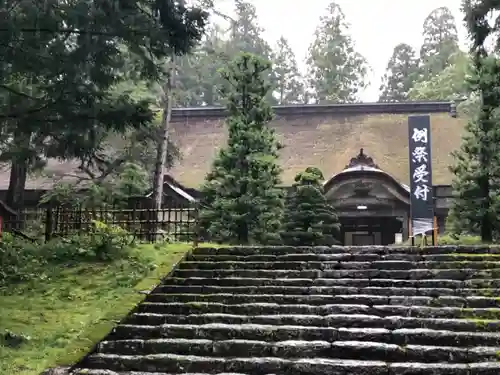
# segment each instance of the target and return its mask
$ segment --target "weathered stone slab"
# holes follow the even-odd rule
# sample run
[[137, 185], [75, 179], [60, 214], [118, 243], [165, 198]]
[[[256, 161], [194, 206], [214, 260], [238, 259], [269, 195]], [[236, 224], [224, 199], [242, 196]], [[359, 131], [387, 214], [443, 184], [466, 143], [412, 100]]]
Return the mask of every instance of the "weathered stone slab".
[[174, 273], [174, 277], [165, 278], [124, 324], [120, 324], [82, 365], [90, 369], [89, 375], [272, 375], [499, 375], [500, 367], [497, 362], [500, 340], [500, 249], [486, 246], [468, 247], [446, 246], [421, 248], [383, 246], [361, 247], [236, 247], [195, 249]]
[[438, 363], [434, 364], [424, 363], [413, 363], [410, 362], [406, 363], [399, 363], [393, 364], [389, 366], [389, 375], [469, 375], [469, 369], [468, 365], [464, 364], [456, 364]]

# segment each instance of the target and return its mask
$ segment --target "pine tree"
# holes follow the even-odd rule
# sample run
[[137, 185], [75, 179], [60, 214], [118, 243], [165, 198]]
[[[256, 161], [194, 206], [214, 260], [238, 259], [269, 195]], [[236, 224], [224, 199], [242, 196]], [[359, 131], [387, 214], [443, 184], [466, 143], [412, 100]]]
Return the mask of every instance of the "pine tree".
[[367, 86], [367, 76], [368, 68], [366, 60], [361, 54], [356, 51], [354, 43], [349, 33], [349, 25], [346, 21], [344, 13], [338, 4], [332, 2], [328, 7], [325, 16], [320, 17], [320, 24], [314, 35], [314, 40], [309, 49], [309, 55], [307, 62], [309, 73], [309, 85], [316, 103], [340, 103], [354, 102], [358, 100], [358, 93]]
[[251, 53], [264, 59], [270, 60], [272, 56], [272, 50], [269, 44], [262, 38], [263, 29], [259, 24], [255, 6], [247, 1], [239, 0], [235, 0], [236, 9], [235, 10], [236, 15], [235, 20], [232, 26], [231, 33], [228, 45], [228, 55], [233, 56], [240, 52], [244, 52]]
[[237, 57], [222, 74], [233, 90], [227, 93], [228, 103], [228, 117], [226, 121], [229, 134], [227, 144], [218, 154], [202, 188], [203, 199], [200, 219], [203, 229], [207, 231], [212, 240], [235, 244], [264, 243], [277, 238], [283, 207], [282, 189], [279, 189], [281, 169], [277, 162], [280, 145], [276, 139], [274, 130], [267, 126], [273, 116], [271, 108], [265, 99], [270, 87], [265, 82], [271, 65], [261, 58], [251, 54], [244, 53]]
[[281, 238], [285, 244], [295, 246], [333, 245], [338, 243], [337, 239], [340, 229], [339, 221], [333, 207], [328, 203], [323, 191], [321, 183], [324, 179], [322, 172], [318, 168], [312, 167], [308, 167], [305, 171], [297, 174], [293, 188], [286, 200], [284, 219], [284, 223], [281, 234]]
[[274, 77], [276, 81], [276, 86], [275, 95], [278, 99], [278, 104], [282, 105], [300, 103], [304, 103], [304, 86], [297, 65], [295, 55], [285, 38], [281, 37], [278, 41], [275, 50], [273, 58], [273, 67]]
[[490, 243], [497, 234], [499, 229], [500, 177], [500, 154], [497, 149], [500, 142], [500, 132], [498, 108], [500, 101], [500, 61], [495, 54], [488, 54], [485, 43], [491, 29], [484, 26], [488, 24], [489, 12], [481, 13], [485, 10], [483, 4], [469, 1], [464, 1], [464, 6], [469, 34], [472, 40], [471, 54], [472, 58], [472, 75], [469, 81], [469, 89], [479, 97], [479, 109], [476, 117], [470, 121], [467, 127], [467, 131], [459, 151], [455, 153], [456, 163], [452, 169], [455, 175], [453, 183], [454, 195], [451, 211], [452, 217], [456, 217], [454, 230], [480, 234], [482, 241]]
[[379, 101], [384, 102], [396, 102], [408, 100], [408, 94], [418, 77], [418, 59], [416, 58], [414, 49], [409, 44], [401, 43], [394, 48], [393, 54], [388, 63], [385, 75], [384, 75], [382, 84], [380, 88], [381, 93]]
[[421, 79], [426, 80], [442, 72], [447, 67], [451, 65], [451, 57], [459, 50], [458, 41], [458, 35], [455, 18], [448, 7], [441, 7], [432, 11], [425, 19], [423, 25], [423, 33], [424, 41], [420, 53]]

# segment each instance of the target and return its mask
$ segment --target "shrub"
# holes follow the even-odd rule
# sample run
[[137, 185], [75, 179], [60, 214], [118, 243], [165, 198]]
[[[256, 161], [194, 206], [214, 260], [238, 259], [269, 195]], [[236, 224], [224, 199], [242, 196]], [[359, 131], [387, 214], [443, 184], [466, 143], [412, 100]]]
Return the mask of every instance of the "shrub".
[[[438, 235], [438, 245], [478, 245], [482, 244], [481, 238], [479, 236], [467, 235], [462, 235], [456, 236], [448, 234]], [[415, 246], [421, 246], [421, 237], [419, 236], [415, 238]], [[432, 244], [432, 236], [427, 236], [426, 240], [428, 245]], [[405, 245], [411, 245], [411, 238], [405, 242]]]
[[43, 268], [47, 263], [47, 259], [40, 255], [40, 250], [38, 245], [33, 243], [13, 236], [8, 233], [4, 233], [0, 246], [0, 285], [4, 285], [8, 283], [15, 283], [29, 280], [37, 276], [37, 271]]
[[110, 261], [131, 257], [130, 249], [135, 239], [126, 231], [118, 226], [111, 226], [96, 221], [91, 232], [84, 234], [75, 234], [70, 236], [54, 239], [46, 243], [33, 243], [6, 233], [0, 243], [0, 286], [12, 284], [42, 278], [50, 277], [49, 265], [66, 264], [97, 261]]
[[336, 238], [340, 231], [340, 224], [334, 209], [328, 202], [324, 194], [321, 182], [324, 180], [322, 172], [317, 168], [313, 167], [308, 167], [305, 171], [297, 174], [293, 188], [286, 200], [285, 212], [281, 237], [283, 241], [286, 245], [304, 246], [325, 245], [331, 245], [339, 243]]

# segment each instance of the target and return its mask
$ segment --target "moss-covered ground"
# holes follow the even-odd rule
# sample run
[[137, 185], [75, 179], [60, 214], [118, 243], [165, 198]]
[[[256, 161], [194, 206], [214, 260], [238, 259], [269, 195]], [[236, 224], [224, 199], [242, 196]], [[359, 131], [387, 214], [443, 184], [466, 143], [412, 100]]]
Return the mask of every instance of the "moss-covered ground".
[[[140, 257], [133, 257], [112, 262], [101, 262], [55, 266], [50, 271], [50, 277], [45, 280], [38, 280], [0, 289], [0, 375], [36, 375], [50, 367], [69, 365], [77, 361], [110, 331], [113, 326], [145, 297], [140, 291], [151, 289], [190, 249], [190, 244], [138, 245], [135, 251], [140, 252]], [[140, 259], [147, 259], [147, 268]]]

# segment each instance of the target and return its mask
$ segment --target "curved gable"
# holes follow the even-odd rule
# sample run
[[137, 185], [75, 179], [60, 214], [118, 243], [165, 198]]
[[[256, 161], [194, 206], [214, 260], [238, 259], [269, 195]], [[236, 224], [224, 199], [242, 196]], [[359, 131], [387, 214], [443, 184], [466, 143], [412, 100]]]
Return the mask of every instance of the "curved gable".
[[343, 171], [335, 175], [325, 182], [324, 186], [325, 194], [329, 199], [341, 202], [346, 199], [364, 201], [382, 202], [392, 200], [396, 200], [407, 205], [410, 205], [410, 190], [408, 186], [400, 183], [392, 176], [378, 167], [374, 162], [372, 158], [367, 156], [361, 149], [359, 154], [354, 158], [352, 158], [349, 164], [345, 167]]

